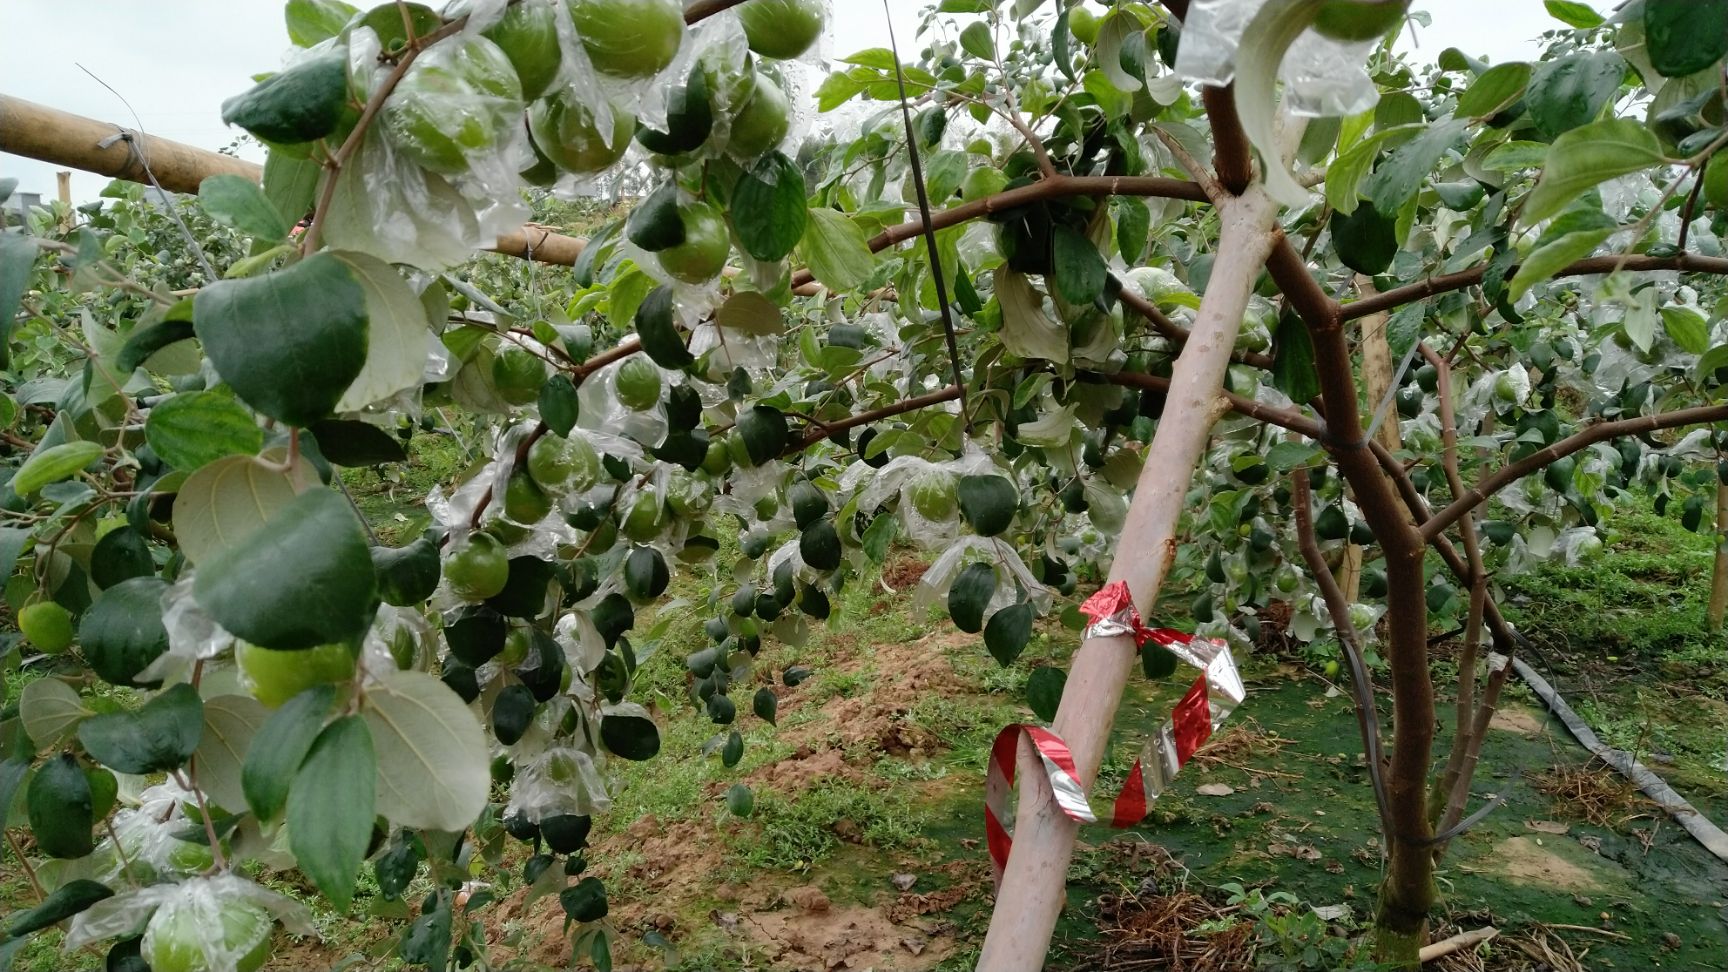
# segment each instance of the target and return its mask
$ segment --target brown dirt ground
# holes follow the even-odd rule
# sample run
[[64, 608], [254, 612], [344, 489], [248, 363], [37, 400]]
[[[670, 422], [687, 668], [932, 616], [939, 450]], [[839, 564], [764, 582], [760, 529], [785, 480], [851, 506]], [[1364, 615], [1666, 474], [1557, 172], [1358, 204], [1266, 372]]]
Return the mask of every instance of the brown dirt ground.
[[1501, 706], [1496, 710], [1491, 718], [1489, 725], [1491, 729], [1511, 732], [1530, 737], [1543, 735], [1542, 715], [1522, 706]]
[[[1542, 885], [1568, 891], [1585, 891], [1599, 889], [1601, 885], [1600, 877], [1539, 842], [1537, 837], [1525, 835], [1508, 838], [1496, 844], [1488, 858], [1494, 871], [1515, 882]], [[1543, 842], [1566, 839], [1562, 837], [1544, 837]]]

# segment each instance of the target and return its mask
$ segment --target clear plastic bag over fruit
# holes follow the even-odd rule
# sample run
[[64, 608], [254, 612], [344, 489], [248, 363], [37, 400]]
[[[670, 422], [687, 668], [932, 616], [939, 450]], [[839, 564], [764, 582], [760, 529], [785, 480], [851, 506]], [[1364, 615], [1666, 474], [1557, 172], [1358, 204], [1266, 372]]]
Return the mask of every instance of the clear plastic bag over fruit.
[[1052, 604], [1053, 592], [1039, 582], [1011, 545], [996, 537], [964, 536], [952, 543], [924, 572], [914, 592], [913, 603], [916, 608], [943, 607], [954, 580], [969, 563], [981, 562], [993, 565], [998, 574], [995, 590], [983, 613], [985, 622], [998, 611], [1022, 600], [1029, 600], [1042, 613]]
[[236, 638], [214, 621], [197, 602], [192, 591], [196, 571], [184, 571], [161, 595], [160, 602], [163, 609], [163, 624], [169, 639], [169, 648], [136, 676], [143, 682], [178, 680], [194, 662], [217, 657], [233, 647]]
[[591, 815], [607, 812], [612, 804], [592, 755], [577, 748], [562, 746], [548, 749], [519, 766], [510, 786], [510, 798], [503, 817], [519, 816], [530, 822], [538, 822], [547, 817], [566, 815]]
[[[324, 233], [330, 247], [365, 252], [386, 261], [430, 268], [452, 267], [470, 259], [474, 250], [492, 245], [499, 234], [518, 227], [529, 215], [518, 196], [520, 163], [529, 152], [520, 120], [522, 105], [519, 83], [502, 53], [484, 37], [461, 35], [436, 44], [423, 53], [391, 94], [360, 147], [338, 175]], [[366, 97], [383, 78], [377, 36], [368, 28], [359, 28], [349, 38], [350, 82], [357, 95]]]
[[[1279, 77], [1285, 84], [1285, 103], [1294, 114], [1312, 116], [1347, 116], [1366, 110], [1378, 101], [1378, 93], [1363, 65], [1378, 41], [1336, 42], [1309, 29], [1291, 46], [1280, 66]], [[1268, 0], [1193, 0], [1183, 24], [1175, 71], [1182, 77], [1212, 85], [1228, 85], [1236, 75], [1235, 56], [1243, 31]]]
[[[144, 950], [147, 961], [154, 948], [158, 958], [186, 956], [181, 967], [209, 969], [213, 972], [249, 972], [263, 963], [275, 922], [279, 922], [293, 935], [316, 936], [309, 910], [300, 903], [230, 872], [124, 891], [96, 903], [73, 918], [63, 948], [68, 953], [100, 940], [146, 935]], [[152, 963], [158, 968], [166, 968], [172, 962]]]

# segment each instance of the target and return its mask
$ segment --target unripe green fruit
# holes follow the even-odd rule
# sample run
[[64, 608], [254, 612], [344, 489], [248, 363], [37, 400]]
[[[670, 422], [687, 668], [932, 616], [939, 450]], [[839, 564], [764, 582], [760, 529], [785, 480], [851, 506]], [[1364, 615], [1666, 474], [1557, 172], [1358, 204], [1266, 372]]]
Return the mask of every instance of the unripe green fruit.
[[501, 398], [513, 405], [525, 405], [537, 401], [542, 386], [546, 379], [546, 364], [542, 359], [527, 350], [513, 346], [502, 349], [493, 357], [490, 370], [495, 389]]
[[556, 76], [563, 59], [556, 29], [555, 0], [520, 0], [506, 8], [502, 18], [482, 33], [503, 51], [516, 71], [524, 99], [530, 101], [538, 98], [548, 90]]
[[1320, 10], [1313, 25], [1316, 32], [1330, 39], [1345, 42], [1358, 42], [1376, 39], [1386, 34], [1403, 19], [1409, 0], [1329, 0]]
[[569, 91], [559, 91], [533, 104], [528, 113], [529, 129], [536, 149], [559, 168], [578, 175], [593, 174], [607, 169], [623, 157], [633, 137], [636, 121], [634, 115], [615, 105], [611, 106], [612, 122], [609, 132], [602, 130], [592, 108]]
[[738, 8], [738, 16], [746, 35], [750, 50], [764, 57], [783, 59], [796, 58], [805, 53], [818, 39], [823, 27], [823, 3], [819, 0], [754, 0]]
[[1100, 31], [1100, 21], [1091, 10], [1083, 6], [1076, 6], [1069, 11], [1068, 28], [1071, 36], [1082, 43], [1089, 45], [1095, 44]]
[[528, 474], [536, 485], [546, 491], [561, 491], [576, 473], [578, 461], [573, 451], [567, 447], [567, 441], [555, 435], [547, 434], [538, 439], [529, 449], [526, 466]]
[[379, 117], [383, 130], [394, 146], [427, 170], [449, 175], [466, 172], [473, 156], [491, 152], [508, 142], [511, 126], [517, 123], [523, 102], [521, 87], [515, 71], [505, 53], [485, 37], [477, 36], [453, 40], [434, 49], [440, 56], [417, 59], [383, 105]]
[[356, 656], [346, 645], [328, 644], [305, 650], [275, 650], [240, 641], [236, 644], [235, 659], [245, 685], [254, 698], [270, 708], [279, 707], [303, 691], [316, 685], [352, 680], [356, 665]]
[[724, 268], [730, 252], [730, 237], [725, 219], [718, 209], [710, 204], [698, 202], [679, 208], [679, 216], [684, 232], [683, 242], [660, 251], [657, 255], [663, 269], [678, 280], [693, 284], [702, 284], [718, 276]]
[[508, 555], [502, 544], [492, 535], [485, 533], [474, 533], [444, 563], [444, 573], [451, 590], [458, 596], [468, 600], [483, 600], [499, 593], [508, 581], [509, 571]]
[[271, 950], [272, 919], [265, 911], [245, 901], [222, 901], [219, 916], [219, 929], [209, 927], [203, 910], [179, 901], [172, 901], [158, 909], [144, 932], [140, 953], [153, 972], [217, 972], [219, 967], [211, 965], [205, 955], [206, 942], [214, 934], [219, 934], [221, 951], [240, 954], [232, 968], [239, 972], [255, 972], [269, 957]]
[[908, 492], [913, 506], [922, 517], [933, 521], [945, 521], [952, 518], [957, 510], [957, 481], [953, 475], [944, 471], [936, 471], [923, 475], [911, 485]]
[[71, 645], [74, 639], [74, 629], [69, 611], [59, 604], [51, 601], [40, 601], [22, 608], [18, 613], [18, 627], [26, 639], [40, 651], [46, 654], [59, 654], [65, 652]]
[[673, 61], [683, 41], [685, 30], [684, 9], [680, 0], [568, 0], [569, 11], [583, 46], [594, 68], [603, 73], [626, 78], [647, 78], [659, 73]]
[[531, 475], [524, 470], [512, 474], [506, 486], [503, 511], [506, 517], [518, 524], [531, 525], [540, 522], [549, 514], [552, 504], [550, 497], [537, 485]]
[[768, 75], [757, 72], [749, 97], [733, 116], [727, 150], [738, 158], [754, 158], [774, 149], [785, 139], [790, 127], [790, 102], [779, 86]]
[[659, 403], [662, 389], [662, 380], [658, 367], [643, 356], [633, 356], [621, 365], [614, 380], [616, 394], [620, 404], [634, 411], [644, 411], [653, 408]]

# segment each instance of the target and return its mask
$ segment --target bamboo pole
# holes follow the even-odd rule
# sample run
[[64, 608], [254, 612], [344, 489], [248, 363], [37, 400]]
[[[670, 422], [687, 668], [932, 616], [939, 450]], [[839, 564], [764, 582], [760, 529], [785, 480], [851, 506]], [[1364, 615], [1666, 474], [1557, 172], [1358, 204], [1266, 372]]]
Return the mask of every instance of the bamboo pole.
[[1716, 518], [1715, 525], [1717, 541], [1707, 613], [1708, 622], [1712, 630], [1720, 630], [1728, 613], [1728, 483], [1719, 483], [1716, 494]]
[[[152, 174], [163, 190], [194, 195], [204, 179], [217, 174], [235, 174], [258, 182], [263, 167], [249, 161], [153, 136], [6, 95], [0, 94], [0, 151], [147, 185]], [[587, 241], [531, 224], [498, 236], [492, 251], [554, 265], [574, 265]], [[63, 198], [69, 194], [69, 182], [62, 181]]]

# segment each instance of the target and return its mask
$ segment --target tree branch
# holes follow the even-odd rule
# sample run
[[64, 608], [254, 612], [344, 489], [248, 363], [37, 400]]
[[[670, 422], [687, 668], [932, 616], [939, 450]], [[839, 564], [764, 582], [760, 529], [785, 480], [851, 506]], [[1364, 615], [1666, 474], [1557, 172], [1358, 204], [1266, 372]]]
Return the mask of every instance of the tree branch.
[[1244, 191], [1252, 179], [1252, 158], [1247, 137], [1242, 127], [1236, 107], [1233, 84], [1222, 87], [1205, 86], [1202, 91], [1203, 100], [1213, 133], [1214, 161], [1218, 181], [1226, 191], [1234, 195]]
[[961, 391], [960, 385], [950, 385], [935, 391], [896, 402], [890, 405], [860, 413], [839, 421], [812, 425], [805, 430], [800, 440], [791, 444], [783, 454], [794, 454], [845, 430], [945, 402], [959, 400]]
[[1424, 538], [1431, 538], [1505, 487], [1559, 459], [1595, 443], [1628, 435], [1699, 424], [1728, 420], [1728, 405], [1692, 407], [1659, 414], [1599, 423], [1586, 428], [1561, 441], [1510, 464], [1484, 479], [1433, 516], [1421, 529]]
[[[1437, 275], [1343, 305], [1341, 314], [1345, 320], [1399, 307], [1405, 304], [1473, 286], [1481, 282], [1487, 269], [1485, 265], [1453, 273]], [[1672, 270], [1676, 271], [1728, 275], [1728, 258], [1708, 257], [1683, 253], [1671, 257], [1606, 255], [1580, 260], [1557, 271], [1555, 277], [1610, 273], [1616, 270], [1643, 271]]]

